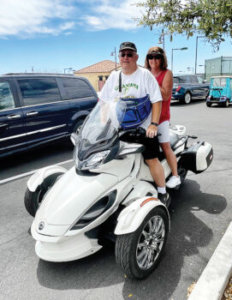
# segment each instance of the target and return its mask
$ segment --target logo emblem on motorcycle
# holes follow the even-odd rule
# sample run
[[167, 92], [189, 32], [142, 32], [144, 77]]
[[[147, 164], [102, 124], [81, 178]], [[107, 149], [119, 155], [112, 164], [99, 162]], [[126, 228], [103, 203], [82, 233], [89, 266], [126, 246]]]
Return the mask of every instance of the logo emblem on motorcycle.
[[45, 225], [45, 223], [43, 221], [39, 223], [38, 228], [39, 230], [43, 230], [43, 229]]

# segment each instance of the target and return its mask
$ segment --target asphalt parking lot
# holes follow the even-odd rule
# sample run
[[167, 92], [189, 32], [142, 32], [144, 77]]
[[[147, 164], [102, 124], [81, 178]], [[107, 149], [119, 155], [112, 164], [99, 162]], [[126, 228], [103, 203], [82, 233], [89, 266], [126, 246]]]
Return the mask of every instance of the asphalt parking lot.
[[[28, 232], [32, 219], [24, 209], [23, 198], [28, 176], [0, 184], [0, 299], [76, 299], [80, 300], [115, 299], [178, 300], [187, 299], [187, 288], [198, 279], [232, 219], [232, 190], [231, 186], [232, 170], [231, 150], [232, 146], [232, 136], [231, 132], [232, 124], [232, 106], [228, 108], [216, 107], [208, 108], [202, 100], [186, 105], [173, 103], [171, 107], [172, 124], [182, 124], [186, 126], [189, 134], [198, 136], [200, 140], [209, 141], [214, 147], [214, 161], [206, 172], [196, 175], [189, 172], [186, 181], [181, 190], [175, 192], [170, 210], [171, 214], [171, 229], [166, 247], [165, 254], [155, 272], [148, 278], [142, 281], [132, 281], [125, 278], [120, 268], [115, 264], [113, 248], [104, 249], [94, 255], [81, 260], [67, 263], [51, 263], [42, 261], [37, 258], [34, 251], [34, 242]], [[0, 181], [24, 173], [31, 172], [39, 167], [73, 159], [71, 147], [61, 146], [50, 150], [45, 149], [28, 154], [8, 159], [0, 162]], [[69, 167], [73, 162], [68, 162], [63, 165]]]

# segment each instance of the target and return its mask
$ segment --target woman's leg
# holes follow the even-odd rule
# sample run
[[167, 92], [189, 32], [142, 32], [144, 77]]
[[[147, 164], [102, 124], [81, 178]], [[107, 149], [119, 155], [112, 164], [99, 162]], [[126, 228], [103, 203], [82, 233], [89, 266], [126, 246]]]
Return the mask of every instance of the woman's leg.
[[164, 143], [160, 143], [162, 149], [164, 153], [167, 160], [168, 164], [171, 169], [173, 177], [174, 176], [178, 176], [177, 167], [177, 160], [175, 155], [171, 148], [170, 143], [168, 142]]
[[171, 148], [170, 144], [169, 129], [169, 123], [170, 122], [166, 121], [159, 125], [158, 131], [160, 135], [159, 134], [159, 139], [160, 145], [164, 153], [172, 173], [172, 175], [168, 181], [167, 180], [166, 186], [169, 188], [174, 188], [180, 185], [181, 181], [179, 175], [178, 177], [177, 160], [175, 154]]

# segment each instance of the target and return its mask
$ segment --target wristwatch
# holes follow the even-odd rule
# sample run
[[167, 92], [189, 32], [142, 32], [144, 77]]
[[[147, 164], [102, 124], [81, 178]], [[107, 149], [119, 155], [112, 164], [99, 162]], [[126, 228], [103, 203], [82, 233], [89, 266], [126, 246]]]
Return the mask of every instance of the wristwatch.
[[156, 125], [154, 126], [158, 127], [158, 123], [154, 122], [151, 122], [151, 125]]

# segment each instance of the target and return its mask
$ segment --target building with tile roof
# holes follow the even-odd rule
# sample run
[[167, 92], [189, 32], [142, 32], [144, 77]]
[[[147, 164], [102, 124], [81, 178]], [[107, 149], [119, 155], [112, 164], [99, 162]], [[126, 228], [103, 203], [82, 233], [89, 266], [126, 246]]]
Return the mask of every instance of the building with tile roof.
[[110, 60], [104, 60], [102, 61], [97, 63], [81, 69], [79, 70], [74, 71], [74, 75], [84, 77], [88, 79], [94, 88], [97, 92], [100, 91], [105, 82], [112, 71], [119, 68], [121, 66], [118, 64]]

